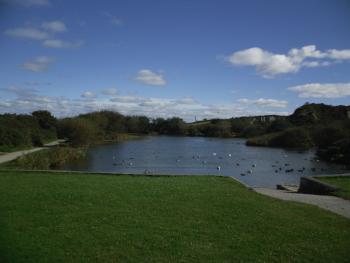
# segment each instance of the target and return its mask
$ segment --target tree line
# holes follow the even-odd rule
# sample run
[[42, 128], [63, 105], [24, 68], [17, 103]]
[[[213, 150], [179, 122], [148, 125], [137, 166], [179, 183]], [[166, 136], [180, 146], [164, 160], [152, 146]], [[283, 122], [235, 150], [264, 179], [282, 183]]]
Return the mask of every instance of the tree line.
[[225, 137], [239, 137], [248, 138], [247, 145], [308, 149], [315, 147], [319, 156], [330, 161], [350, 164], [350, 106], [333, 106], [321, 104], [305, 104], [289, 116], [278, 116], [274, 115], [205, 120], [188, 124], [182, 119], [177, 117], [152, 119], [145, 116], [125, 116], [115, 111], [98, 111], [67, 118], [56, 119], [49, 111], [35, 111], [30, 114], [0, 114], [0, 151], [6, 151], [35, 146], [40, 146], [44, 143], [59, 138], [68, 139], [69, 144], [74, 147], [86, 147], [92, 144], [117, 141], [129, 134], [145, 135], [150, 134], [190, 136]]

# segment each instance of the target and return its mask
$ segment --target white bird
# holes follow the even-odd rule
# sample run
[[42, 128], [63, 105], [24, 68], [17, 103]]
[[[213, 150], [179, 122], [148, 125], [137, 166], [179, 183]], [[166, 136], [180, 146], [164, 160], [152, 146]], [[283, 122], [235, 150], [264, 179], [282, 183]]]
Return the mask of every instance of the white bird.
[[219, 166], [217, 166], [217, 170], [220, 171], [221, 169], [221, 167]]
[[212, 155], [215, 156], [218, 154], [214, 152], [213, 153]]
[[229, 156], [230, 157], [231, 157], [231, 153], [227, 155]]

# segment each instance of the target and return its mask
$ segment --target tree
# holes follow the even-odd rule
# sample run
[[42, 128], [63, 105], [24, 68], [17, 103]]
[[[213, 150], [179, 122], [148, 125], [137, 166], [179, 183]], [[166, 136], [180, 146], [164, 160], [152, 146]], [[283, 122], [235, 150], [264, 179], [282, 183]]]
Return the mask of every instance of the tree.
[[32, 112], [32, 116], [33, 116], [37, 119], [39, 124], [41, 128], [46, 129], [55, 129], [57, 124], [57, 122], [56, 118], [52, 116], [50, 112], [45, 110], [40, 110]]
[[65, 119], [60, 122], [59, 129], [59, 133], [60, 137], [67, 138], [74, 147], [88, 146], [93, 143], [98, 139], [96, 126], [89, 120], [85, 118], [72, 118], [68, 119]]

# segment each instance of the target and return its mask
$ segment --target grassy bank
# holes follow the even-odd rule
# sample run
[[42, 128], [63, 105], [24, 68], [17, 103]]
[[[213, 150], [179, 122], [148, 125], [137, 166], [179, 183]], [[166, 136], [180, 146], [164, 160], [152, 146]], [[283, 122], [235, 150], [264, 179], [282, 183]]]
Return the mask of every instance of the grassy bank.
[[350, 200], [350, 176], [337, 176], [335, 177], [317, 177], [317, 179], [321, 181], [338, 187], [339, 189], [338, 191], [334, 192], [335, 195], [343, 198], [346, 199]]
[[4, 172], [0, 173], [0, 262], [231, 262], [240, 261], [249, 262], [347, 262], [350, 243], [350, 220], [312, 206], [276, 200], [258, 194], [248, 190], [229, 178], [215, 177], [169, 177], [113, 176], [70, 173]]
[[64, 167], [67, 163], [81, 159], [85, 157], [85, 150], [80, 148], [64, 147], [55, 147], [46, 149], [28, 154], [20, 157], [12, 161], [0, 164], [0, 169], [23, 169], [27, 170], [34, 169], [43, 170], [54, 169], [58, 169]]
[[17, 151], [26, 150], [33, 148], [34, 147], [30, 145], [25, 146], [21, 145], [23, 146], [16, 146], [18, 147], [10, 146], [0, 146], [0, 155], [3, 154], [9, 153]]
[[144, 138], [144, 135], [135, 134], [125, 133], [115, 133], [117, 134], [112, 134], [100, 140], [98, 140], [94, 143], [97, 144], [101, 144], [116, 143], [131, 140], [136, 140]]

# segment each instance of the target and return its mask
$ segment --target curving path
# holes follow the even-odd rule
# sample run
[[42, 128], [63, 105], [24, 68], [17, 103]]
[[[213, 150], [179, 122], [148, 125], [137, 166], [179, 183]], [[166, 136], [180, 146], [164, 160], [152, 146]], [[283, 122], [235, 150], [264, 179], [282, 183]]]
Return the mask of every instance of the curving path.
[[6, 162], [11, 161], [18, 158], [18, 157], [31, 153], [42, 150], [48, 147], [56, 146], [65, 141], [66, 140], [57, 140], [46, 144], [42, 147], [33, 148], [33, 149], [19, 151], [8, 153], [1, 155], [0, 156], [0, 164]]
[[252, 188], [255, 192], [275, 198], [283, 200], [300, 202], [317, 206], [348, 218], [350, 218], [350, 201], [335, 196], [319, 195], [296, 193], [284, 190], [279, 190], [264, 188]]

